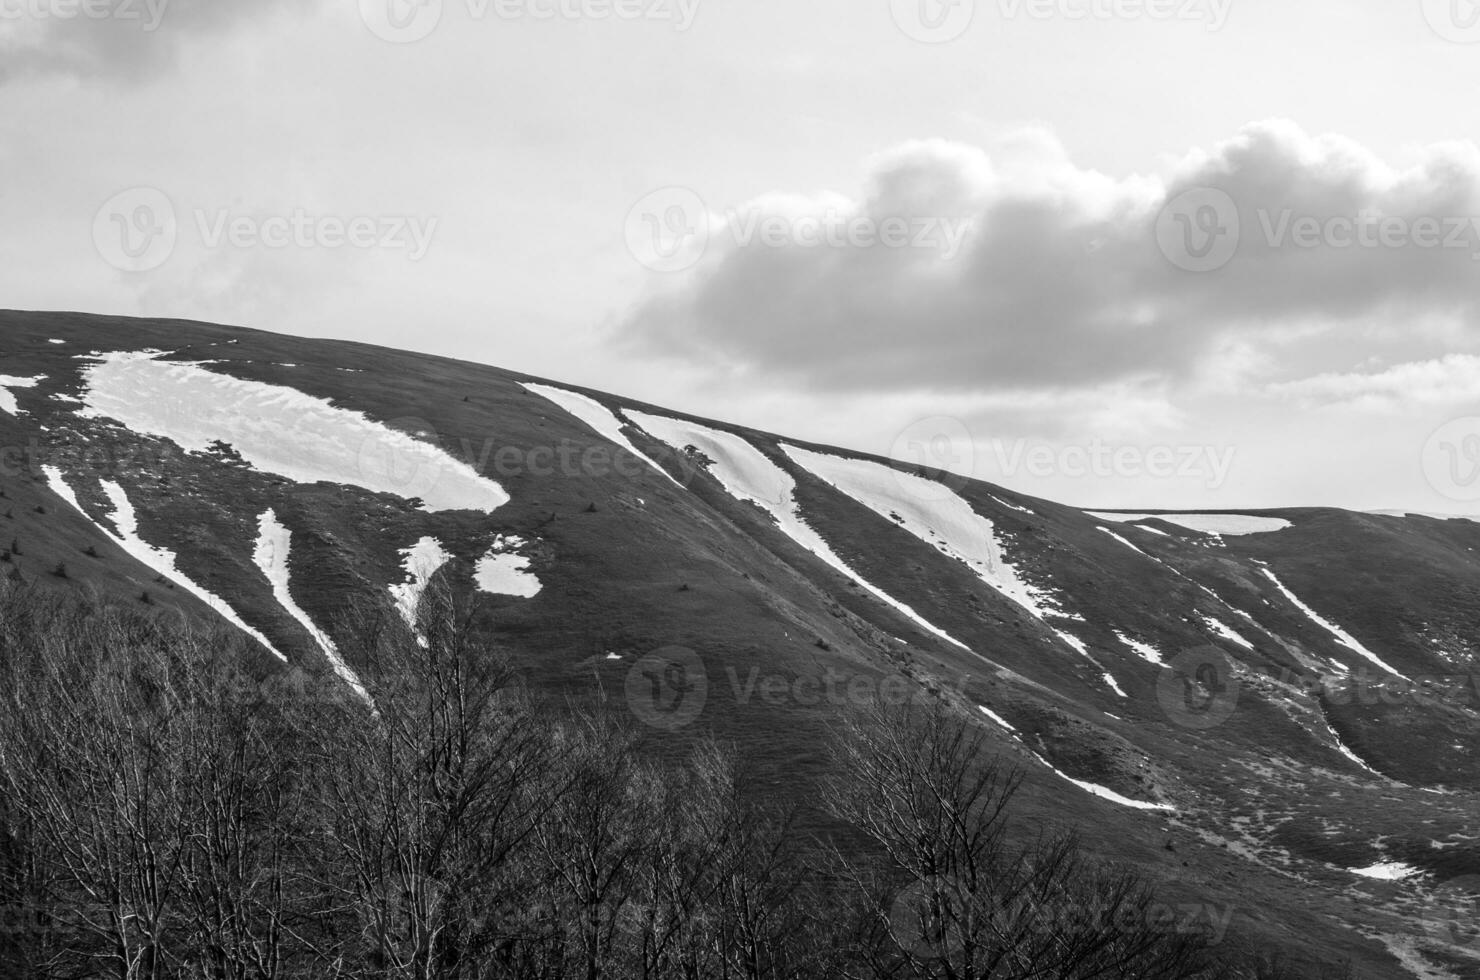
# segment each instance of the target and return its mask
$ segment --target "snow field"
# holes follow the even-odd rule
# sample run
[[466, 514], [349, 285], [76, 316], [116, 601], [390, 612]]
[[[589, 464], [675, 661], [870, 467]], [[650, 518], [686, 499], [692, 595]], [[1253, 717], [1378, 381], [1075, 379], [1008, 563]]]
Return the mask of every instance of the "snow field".
[[417, 625], [416, 614], [422, 596], [432, 577], [450, 560], [451, 556], [436, 538], [428, 536], [422, 538], [409, 548], [401, 549], [402, 567], [406, 575], [406, 582], [389, 586], [389, 590], [395, 602], [397, 610], [407, 625], [414, 629]]
[[330, 482], [421, 500], [428, 511], [469, 510], [492, 512], [510, 500], [502, 488], [432, 444], [296, 389], [250, 381], [208, 371], [194, 363], [160, 361], [150, 352], [116, 352], [103, 355], [85, 370], [84, 417], [112, 419], [140, 433], [169, 439], [189, 451], [204, 451], [217, 441], [231, 445], [253, 468], [301, 483]]
[[476, 563], [474, 577], [477, 587], [485, 593], [530, 598], [541, 592], [542, 586], [536, 575], [528, 571], [530, 559], [515, 552], [526, 544], [521, 538], [499, 536], [487, 554]]
[[651, 468], [677, 486], [682, 487], [666, 470], [636, 448], [622, 431], [623, 423], [615, 414], [595, 400], [579, 393], [541, 384], [525, 383], [521, 386], [531, 392], [547, 399], [594, 430], [599, 435], [631, 453], [648, 464]]
[[1283, 519], [1248, 515], [1201, 514], [1127, 514], [1086, 511], [1088, 517], [1120, 523], [1132, 523], [1143, 520], [1156, 519], [1210, 535], [1240, 535], [1276, 532], [1293, 526], [1291, 522]]
[[32, 378], [26, 378], [0, 375], [0, 409], [13, 416], [21, 414], [16, 397], [12, 389], [32, 388], [45, 379], [45, 375]]
[[279, 520], [273, 510], [269, 509], [259, 517], [259, 534], [254, 551], [254, 562], [270, 583], [274, 597], [282, 608], [300, 624], [316, 643], [337, 675], [363, 700], [368, 703], [370, 699], [358, 677], [343, 659], [334, 641], [314, 623], [308, 613], [299, 606], [291, 594], [290, 580], [291, 532]]
[[1060, 614], [1052, 597], [1026, 583], [1003, 555], [991, 520], [978, 514], [968, 502], [942, 484], [879, 463], [819, 453], [784, 444], [780, 448], [799, 465], [843, 493], [904, 528], [944, 554], [966, 565], [983, 581], [1039, 619]]
[[818, 533], [803, 520], [794, 496], [795, 480], [748, 442], [736, 435], [691, 422], [627, 410], [626, 414], [647, 433], [681, 451], [691, 444], [714, 461], [711, 473], [734, 498], [753, 502], [768, 512], [783, 532], [794, 541], [932, 634], [964, 649], [965, 645], [926, 620], [911, 608], [870, 583], [845, 563]]
[[[1102, 786], [1070, 777], [1053, 766], [1038, 753], [1031, 750], [1029, 752], [1038, 762], [1063, 779], [1095, 797], [1128, 808], [1145, 811], [1171, 811], [1176, 808], [1167, 804], [1157, 804], [1131, 799]], [[1018, 741], [1022, 742], [1017, 730], [997, 714], [983, 706], [978, 705], [978, 710], [995, 723], [1012, 734]]]
[[150, 545], [139, 537], [136, 512], [121, 486], [111, 481], [101, 481], [101, 485], [113, 508], [107, 518], [117, 530], [109, 531], [87, 514], [59, 470], [52, 466], [44, 466], [43, 472], [51, 489], [64, 499], [87, 520], [101, 531], [118, 541], [125, 552], [157, 573], [177, 583], [281, 660], [287, 663], [287, 658], [259, 631], [247, 624], [228, 603], [194, 582], [178, 569], [176, 555], [167, 549]]
[[1265, 568], [1262, 572], [1279, 590], [1282, 594], [1314, 622], [1330, 634], [1340, 643], [1389, 673], [1401, 678], [1409, 679], [1384, 661], [1341, 627], [1326, 619], [1292, 593], [1269, 569]]

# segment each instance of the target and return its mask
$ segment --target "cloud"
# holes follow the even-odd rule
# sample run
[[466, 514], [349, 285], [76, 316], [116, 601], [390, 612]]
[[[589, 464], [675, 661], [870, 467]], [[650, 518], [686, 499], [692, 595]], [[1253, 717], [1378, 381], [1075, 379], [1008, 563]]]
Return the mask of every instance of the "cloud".
[[[1165, 176], [1114, 178], [1075, 165], [1053, 136], [1035, 129], [986, 149], [939, 141], [908, 143], [870, 161], [863, 190], [850, 197], [771, 195], [709, 220], [708, 246], [698, 264], [643, 298], [623, 320], [617, 344], [830, 390], [970, 390], [989, 387], [1089, 389], [1115, 383], [1177, 384], [1215, 373], [1218, 352], [1238, 348], [1248, 363], [1261, 363], [1293, 338], [1403, 318], [1472, 319], [1480, 302], [1480, 148], [1471, 143], [1440, 144], [1419, 150], [1411, 167], [1394, 168], [1348, 139], [1310, 136], [1289, 122], [1261, 122], [1208, 151], [1192, 151]], [[892, 219], [920, 233], [900, 248], [834, 235], [833, 245], [801, 232], [820, 222], [879, 231]], [[775, 228], [769, 241], [760, 235], [768, 218]], [[953, 252], [949, 232], [965, 229]]]
[[1401, 364], [1376, 372], [1327, 373], [1295, 381], [1268, 385], [1266, 392], [1274, 397], [1291, 400], [1303, 407], [1339, 407], [1371, 412], [1397, 412], [1423, 406], [1441, 406], [1480, 401], [1480, 356], [1455, 354], [1436, 359]]
[[173, 68], [185, 40], [196, 37], [223, 34], [244, 23], [266, 18], [281, 10], [295, 9], [289, 0], [253, 0], [249, 3], [214, 0], [0, 0], [0, 84], [35, 76], [104, 77], [138, 82]]

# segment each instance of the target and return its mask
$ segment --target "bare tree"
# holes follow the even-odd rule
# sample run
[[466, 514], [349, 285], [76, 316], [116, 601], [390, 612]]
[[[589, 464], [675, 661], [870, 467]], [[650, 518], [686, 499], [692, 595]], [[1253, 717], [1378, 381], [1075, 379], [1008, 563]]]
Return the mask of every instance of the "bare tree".
[[1271, 977], [1291, 975], [1279, 962], [1222, 971], [1209, 967], [1203, 938], [1172, 932], [1154, 915], [1155, 895], [1142, 878], [1090, 860], [1072, 835], [1027, 835], [1014, 823], [1019, 774], [992, 756], [980, 727], [944, 704], [861, 710], [841, 720], [824, 805], [833, 830], [827, 848], [801, 829], [800, 809], [767, 801], [733, 752], [703, 739], [680, 756], [672, 742], [651, 744], [609, 718], [540, 704], [527, 694], [444, 582], [429, 589], [412, 629], [387, 609], [359, 606], [342, 634], [365, 697], [326, 671], [321, 678], [259, 662], [238, 637], [204, 634], [161, 617], [0, 586], [0, 976], [42, 980], [102, 977], [134, 980], [769, 980], [928, 978], [932, 980]]
[[981, 729], [945, 703], [874, 707], [855, 712], [841, 725], [827, 803], [833, 814], [864, 833], [882, 855], [876, 862], [844, 861], [864, 909], [857, 938], [858, 961], [846, 971], [850, 977], [1090, 980], [1094, 978], [1178, 978], [1210, 975], [1198, 937], [1178, 935], [1159, 926], [1151, 911], [1155, 896], [1138, 877], [1108, 871], [1088, 859], [1071, 836], [1040, 837], [1021, 847], [1012, 843], [1011, 804], [1022, 777], [988, 752]]
[[322, 828], [332, 860], [342, 871], [334, 906], [346, 917], [340, 928], [354, 937], [322, 948], [321, 956], [349, 976], [418, 978], [475, 976], [508, 942], [506, 911], [525, 897], [520, 858], [551, 809], [561, 787], [550, 728], [515, 687], [512, 672], [501, 658], [473, 641], [468, 614], [440, 581], [425, 593], [415, 631], [363, 610], [354, 632], [364, 638], [357, 655], [371, 707], [343, 698], [325, 706], [318, 723], [328, 765], [322, 775]]

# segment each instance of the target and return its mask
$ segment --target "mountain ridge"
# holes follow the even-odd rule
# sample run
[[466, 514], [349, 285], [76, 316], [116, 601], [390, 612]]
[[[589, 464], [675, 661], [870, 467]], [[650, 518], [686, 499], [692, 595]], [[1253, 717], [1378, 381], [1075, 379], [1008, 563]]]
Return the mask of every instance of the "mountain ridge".
[[[3, 468], [0, 539], [18, 541], [10, 568], [43, 588], [83, 589], [212, 621], [210, 606], [138, 559], [139, 543], [175, 554], [178, 574], [225, 603], [296, 669], [347, 677], [332, 661], [337, 616], [351, 596], [395, 616], [394, 586], [414, 585], [403, 551], [432, 536], [449, 554], [446, 566], [474, 603], [480, 628], [549, 691], [588, 701], [606, 699], [678, 742], [711, 731], [748, 747], [777, 791], [802, 796], [825, 771], [815, 744], [828, 723], [828, 677], [876, 691], [900, 674], [934, 686], [977, 715], [1026, 774], [1025, 809], [1033, 820], [1089, 824], [1091, 845], [1214, 907], [1231, 909], [1238, 941], [1310, 948], [1327, 961], [1350, 956], [1363, 976], [1472, 976], [1480, 954], [1473, 944], [1444, 942], [1443, 889], [1480, 871], [1474, 841], [1480, 731], [1480, 558], [1480, 525], [1315, 508], [1140, 512], [1146, 520], [1114, 521], [988, 483], [669, 410], [621, 396], [450, 358], [195, 322], [0, 311], [0, 376], [44, 379], [15, 391], [20, 415], [0, 409], [0, 443], [26, 462]], [[238, 380], [250, 392], [290, 389], [400, 435], [347, 448], [362, 472], [387, 453], [392, 474], [403, 436], [437, 449], [500, 485], [509, 502], [489, 510], [426, 511], [418, 500], [349, 483], [299, 482], [244, 461], [245, 442], [193, 451], [85, 411], [89, 358], [157, 348], [156, 362]], [[664, 714], [629, 686], [641, 664], [692, 653], [686, 669], [709, 695], [691, 720]], [[1207, 534], [1166, 519], [1187, 513], [1275, 517], [1289, 527], [1246, 534]], [[613, 416], [630, 450], [529, 385], [543, 385], [588, 398]], [[267, 513], [285, 530], [276, 584], [257, 560]], [[133, 554], [121, 539], [119, 493], [138, 513]], [[493, 580], [533, 594], [479, 592], [480, 568]], [[559, 449], [568, 444], [581, 464], [561, 472]], [[634, 418], [687, 435], [663, 439]], [[175, 390], [161, 380], [153, 397], [167, 406]], [[1396, 865], [1394, 881], [1360, 873]], [[263, 442], [291, 437], [291, 420]], [[283, 669], [264, 648], [262, 670]], [[548, 449], [553, 471], [531, 464]], [[519, 465], [497, 469], [501, 450]], [[179, 404], [205, 418], [209, 405]]]

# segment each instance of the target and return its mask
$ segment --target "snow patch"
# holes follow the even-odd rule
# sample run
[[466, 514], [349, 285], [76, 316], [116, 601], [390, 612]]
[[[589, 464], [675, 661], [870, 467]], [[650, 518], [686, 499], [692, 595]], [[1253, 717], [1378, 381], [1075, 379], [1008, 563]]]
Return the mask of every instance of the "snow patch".
[[1383, 775], [1354, 752], [1351, 748], [1344, 743], [1337, 732], [1327, 721], [1326, 726], [1336, 749], [1342, 755], [1358, 765], [1366, 771], [1379, 776]]
[[[874, 461], [842, 457], [784, 444], [780, 447], [792, 461], [847, 496], [897, 524], [944, 555], [963, 564], [986, 584], [1047, 624], [1049, 616], [1084, 621], [1082, 616], [1060, 610], [1058, 601], [1051, 593], [1028, 584], [1003, 554], [993, 521], [977, 513], [965, 499], [937, 482]], [[1090, 652], [1084, 642], [1050, 623], [1049, 628], [1070, 647], [1106, 674], [1107, 683], [1119, 696], [1126, 696]]]
[[43, 466], [43, 472], [51, 489], [73, 506], [81, 515], [101, 531], [118, 540], [126, 553], [159, 574], [176, 582], [285, 663], [288, 659], [259, 631], [245, 623], [229, 604], [194, 582], [178, 569], [176, 555], [167, 549], [151, 545], [139, 538], [136, 512], [122, 487], [113, 481], [102, 480], [101, 485], [113, 508], [108, 518], [117, 531], [109, 531], [87, 514], [59, 470], [53, 466]]
[[898, 524], [949, 557], [966, 565], [985, 583], [1041, 620], [1049, 616], [1062, 616], [1056, 600], [1049, 593], [1029, 585], [1003, 555], [993, 522], [977, 513], [967, 501], [940, 483], [875, 462], [815, 452], [784, 444], [780, 448], [797, 464], [848, 496]]
[[279, 521], [274, 510], [270, 509], [259, 516], [259, 535], [254, 551], [254, 562], [271, 584], [274, 598], [312, 637], [336, 673], [360, 698], [368, 703], [370, 699], [358, 677], [343, 659], [333, 640], [315, 624], [305, 610], [298, 605], [291, 594], [290, 581], [291, 531]]
[[1151, 519], [1157, 519], [1209, 535], [1241, 535], [1276, 532], [1294, 526], [1290, 521], [1277, 518], [1231, 514], [1127, 514], [1085, 511], [1090, 517], [1121, 523], [1131, 523]]
[[1160, 563], [1159, 559], [1153, 558], [1141, 549], [1125, 538], [1101, 526], [1099, 530], [1113, 538], [1117, 541], [1139, 554], [1152, 560]]
[[528, 570], [530, 559], [514, 552], [525, 545], [523, 539], [513, 536], [506, 537], [501, 535], [496, 539], [488, 554], [479, 560], [475, 568], [475, 582], [481, 591], [491, 594], [531, 598], [541, 592], [542, 586], [538, 578]]
[[682, 486], [664, 468], [637, 449], [622, 431], [623, 423], [612, 411], [586, 395], [542, 384], [525, 383], [521, 386], [531, 392], [547, 399], [578, 419], [604, 438], [627, 450], [677, 486]]
[[979, 705], [979, 710], [987, 717], [1001, 727], [1010, 732], [1017, 732], [1015, 728], [998, 714], [987, 708]]
[[1159, 666], [1165, 666], [1165, 661], [1161, 654], [1153, 646], [1130, 637], [1116, 630], [1114, 634], [1118, 640], [1150, 663]]
[[1032, 515], [1034, 512], [1028, 508], [1013, 504], [1002, 499], [994, 495], [988, 495], [992, 500], [1005, 508], [1022, 513]]
[[65, 480], [59, 469], [53, 466], [43, 466], [42, 469], [50, 489], [65, 501], [96, 527], [102, 529], [83, 508], [75, 493]]
[[22, 414], [15, 395], [12, 389], [21, 389], [32, 388], [45, 379], [45, 375], [29, 378], [0, 375], [0, 409], [14, 416]]
[[695, 423], [628, 410], [626, 414], [645, 431], [681, 451], [692, 444], [714, 462], [710, 472], [731, 496], [754, 503], [772, 516], [781, 531], [802, 547], [932, 634], [964, 649], [966, 645], [926, 620], [911, 608], [870, 583], [844, 562], [818, 532], [804, 521], [794, 495], [795, 481], [788, 473], [741, 437]]
[[511, 499], [500, 486], [428, 442], [292, 388], [245, 380], [205, 370], [197, 364], [156, 360], [150, 352], [107, 353], [85, 371], [84, 417], [113, 419], [138, 432], [169, 439], [189, 451], [202, 452], [218, 441], [229, 444], [254, 468], [302, 483], [331, 482], [423, 501], [427, 511], [469, 510], [492, 512]]
[[1348, 870], [1353, 874], [1377, 880], [1400, 881], [1420, 874], [1419, 869], [1401, 862], [1381, 862], [1365, 868], [1353, 868]]
[[1077, 637], [1062, 630], [1054, 629], [1053, 632], [1060, 637], [1063, 641], [1080, 654], [1093, 662], [1093, 659], [1090, 654], [1087, 645]]
[[407, 577], [406, 583], [389, 586], [389, 590], [404, 621], [414, 630], [417, 625], [417, 610], [425, 590], [432, 577], [452, 558], [435, 537], [422, 537], [414, 546], [400, 550], [402, 565]]
[[1280, 582], [1273, 572], [1265, 567], [1262, 572], [1280, 591], [1289, 600], [1307, 615], [1310, 619], [1329, 633], [1340, 643], [1389, 673], [1404, 679], [1408, 678], [1385, 662], [1354, 637], [1339, 626], [1323, 617], [1302, 601]]
[[1061, 629], [1050, 626], [1052, 632], [1094, 666], [1101, 671], [1103, 678], [1114, 693], [1123, 698], [1128, 697], [1110, 673], [1090, 652], [1086, 643], [1075, 636]]
[[[1128, 798], [1105, 787], [1085, 781], [1074, 779], [1052, 765], [1041, 754], [1029, 750], [1030, 754], [1040, 763], [1057, 775], [1075, 786], [1096, 797], [1121, 806], [1142, 811], [1173, 811], [1175, 807], [1168, 804], [1157, 804]], [[1021, 743], [1022, 739], [1014, 727], [999, 715], [984, 706], [978, 705], [978, 710], [985, 716], [1009, 732]]]
[[1175, 809], [1172, 805], [1152, 803], [1131, 799], [1102, 786], [1073, 778], [1054, 767], [1038, 753], [1032, 753], [1038, 761], [1062, 778], [1096, 797], [1128, 808], [1145, 811], [1171, 811]]
[[1222, 622], [1204, 614], [1202, 618], [1209, 628], [1219, 636], [1249, 650], [1255, 650], [1254, 644], [1249, 641]]

